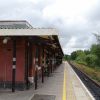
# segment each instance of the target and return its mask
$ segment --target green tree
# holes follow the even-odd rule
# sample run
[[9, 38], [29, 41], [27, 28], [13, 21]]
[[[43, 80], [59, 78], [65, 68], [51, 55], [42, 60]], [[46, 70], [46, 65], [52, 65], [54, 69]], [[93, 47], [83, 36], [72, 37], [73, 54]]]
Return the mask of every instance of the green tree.
[[90, 51], [91, 49], [91, 54], [93, 54], [97, 56], [98, 58], [96, 61], [96, 66], [97, 64], [100, 68], [100, 44], [94, 44], [94, 46], [93, 44], [91, 48]]
[[77, 58], [77, 52], [75, 51], [71, 53], [71, 59], [74, 60]]
[[80, 64], [81, 63], [85, 64], [85, 59], [86, 55], [84, 51], [80, 50], [78, 50], [77, 53], [78, 57], [77, 55], [76, 62], [77, 60]]
[[87, 54], [85, 60], [87, 64], [88, 65], [94, 67], [95, 67], [96, 63], [96, 62], [98, 58], [96, 55], [92, 54], [88, 54], [88, 56]]
[[98, 34], [94, 34], [97, 40], [97, 43], [100, 44], [100, 35]]
[[66, 60], [70, 60], [70, 55], [64, 55], [64, 58], [62, 59]]
[[86, 55], [90, 54], [90, 51], [88, 50], [84, 50], [84, 52]]

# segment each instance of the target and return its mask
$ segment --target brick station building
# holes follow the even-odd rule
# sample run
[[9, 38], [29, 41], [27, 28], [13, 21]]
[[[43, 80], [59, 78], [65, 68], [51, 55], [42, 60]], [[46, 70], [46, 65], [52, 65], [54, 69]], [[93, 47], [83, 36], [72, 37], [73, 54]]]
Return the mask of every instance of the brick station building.
[[48, 76], [53, 72], [55, 68], [61, 64], [62, 62], [63, 53], [59, 42], [58, 35], [56, 29], [38, 28], [33, 28], [28, 22], [24, 21], [0, 21], [0, 88], [11, 88], [13, 93], [15, 90], [16, 89], [21, 89], [19, 90], [29, 89], [32, 84], [37, 90], [38, 79], [39, 80], [41, 80], [42, 84], [45, 80], [44, 79], [44, 76]]

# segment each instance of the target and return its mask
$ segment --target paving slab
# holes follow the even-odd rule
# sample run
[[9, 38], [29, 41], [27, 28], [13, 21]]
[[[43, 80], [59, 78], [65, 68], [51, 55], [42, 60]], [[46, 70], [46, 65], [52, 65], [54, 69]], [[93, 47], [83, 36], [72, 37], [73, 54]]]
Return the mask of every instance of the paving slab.
[[55, 100], [62, 100], [62, 96], [63, 86], [63, 77], [64, 71], [63, 67], [64, 69], [63, 64], [59, 66], [56, 70], [56, 71], [53, 72], [50, 78], [49, 76], [46, 80], [45, 78], [45, 82], [43, 84], [39, 84], [38, 88], [35, 92], [34, 90], [34, 94], [47, 95], [55, 95]]
[[65, 66], [67, 71], [66, 70], [67, 74], [67, 100], [92, 100], [92, 99], [86, 90], [88, 88], [85, 89], [81, 83], [78, 77], [75, 72], [67, 62], [66, 62]]
[[55, 96], [53, 95], [43, 95], [35, 94], [33, 98], [30, 100], [55, 100]]
[[[64, 63], [60, 65], [50, 76], [51, 77], [45, 77], [44, 83], [41, 83], [41, 79], [40, 82], [38, 80], [38, 89], [36, 90], [34, 90], [34, 88], [29, 89], [31, 90], [19, 91], [15, 91], [15, 93], [12, 93], [11, 90], [0, 90], [0, 100], [88, 100], [92, 100], [92, 99], [77, 77], [74, 71], [71, 67], [67, 62], [62, 62]], [[66, 89], [65, 87], [64, 89], [64, 85], [66, 85]], [[64, 80], [66, 84], [63, 84], [64, 82]], [[65, 99], [64, 98], [63, 96], [65, 96]], [[65, 76], [65, 81], [64, 79]], [[64, 92], [63, 89], [65, 90]], [[65, 95], [64, 93], [65, 92]]]

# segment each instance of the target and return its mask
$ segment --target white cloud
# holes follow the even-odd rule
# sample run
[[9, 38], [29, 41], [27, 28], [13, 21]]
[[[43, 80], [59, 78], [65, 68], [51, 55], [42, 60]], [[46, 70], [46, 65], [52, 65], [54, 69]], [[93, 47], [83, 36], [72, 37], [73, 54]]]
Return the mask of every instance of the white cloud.
[[72, 37], [66, 45], [65, 47], [68, 48], [69, 47], [73, 48], [76, 44], [77, 38], [76, 37]]
[[88, 50], [88, 48], [65, 48], [63, 49], [65, 52], [65, 54], [69, 54], [70, 55], [73, 51], [80, 50]]
[[9, 19], [24, 19], [30, 22], [33, 26], [34, 27], [54, 27], [58, 29], [60, 36], [60, 41], [64, 51], [64, 53], [70, 53], [74, 50], [81, 49], [87, 49], [91, 46], [90, 45], [96, 42], [95, 38], [92, 33], [96, 32], [100, 32], [100, 10], [99, 12], [100, 6], [100, 1], [98, 0], [8, 0], [0, 0], [0, 20]]
[[55, 0], [55, 2], [51, 5], [50, 5], [45, 8], [44, 7], [43, 14], [45, 15], [42, 15], [46, 18], [57, 18], [55, 17], [59, 16], [63, 18], [71, 19], [72, 18], [73, 19], [75, 17], [81, 16], [85, 14], [89, 11], [90, 11], [93, 6], [97, 3], [97, 0]]

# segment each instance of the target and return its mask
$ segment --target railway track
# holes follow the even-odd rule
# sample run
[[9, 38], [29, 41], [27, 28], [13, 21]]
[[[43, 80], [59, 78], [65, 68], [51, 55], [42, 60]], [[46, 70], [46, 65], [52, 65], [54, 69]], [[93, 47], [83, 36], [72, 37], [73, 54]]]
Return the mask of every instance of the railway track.
[[100, 85], [98, 84], [94, 81], [88, 76], [83, 72], [76, 68], [73, 64], [69, 62], [69, 63], [77, 74], [85, 85], [94, 97], [95, 99], [96, 100], [100, 100]]

